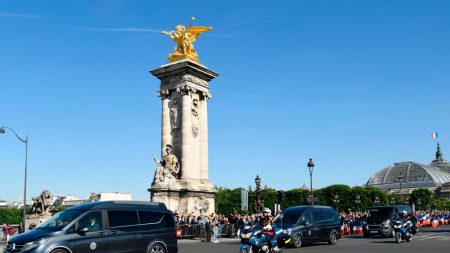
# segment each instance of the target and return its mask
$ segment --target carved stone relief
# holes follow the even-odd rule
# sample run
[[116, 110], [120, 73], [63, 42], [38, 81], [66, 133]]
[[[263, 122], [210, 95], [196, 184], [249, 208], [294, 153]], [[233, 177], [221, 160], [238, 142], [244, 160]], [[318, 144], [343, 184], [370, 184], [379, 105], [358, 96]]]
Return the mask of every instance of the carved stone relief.
[[199, 110], [198, 106], [199, 101], [196, 99], [194, 99], [192, 103], [191, 114], [192, 112], [192, 133], [194, 137], [196, 137], [198, 136], [199, 126], [199, 114], [198, 110]]

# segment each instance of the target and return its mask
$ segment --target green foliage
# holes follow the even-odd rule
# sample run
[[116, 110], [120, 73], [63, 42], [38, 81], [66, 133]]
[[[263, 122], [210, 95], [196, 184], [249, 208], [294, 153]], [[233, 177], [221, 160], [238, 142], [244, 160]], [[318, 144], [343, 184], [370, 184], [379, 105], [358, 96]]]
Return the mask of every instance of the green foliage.
[[285, 198], [281, 204], [283, 209], [294, 206], [305, 205], [307, 204], [306, 201], [307, 196], [309, 191], [308, 190], [300, 189], [291, 189], [293, 190], [285, 191]]
[[19, 224], [22, 220], [22, 209], [12, 208], [0, 208], [0, 224], [5, 224], [3, 223], [10, 224]]
[[410, 204], [415, 204], [416, 208], [416, 210], [424, 210], [429, 208], [433, 206], [433, 193], [429, 190], [425, 188], [420, 188], [412, 191], [409, 201], [410, 201]]
[[[227, 188], [219, 187], [218, 189], [217, 187], [217, 192], [215, 198], [215, 209], [217, 213], [226, 215], [230, 214], [233, 208], [237, 209], [235, 210], [240, 210], [241, 206], [241, 189], [243, 188], [237, 188], [232, 190]], [[250, 196], [249, 198], [249, 203], [250, 201]]]

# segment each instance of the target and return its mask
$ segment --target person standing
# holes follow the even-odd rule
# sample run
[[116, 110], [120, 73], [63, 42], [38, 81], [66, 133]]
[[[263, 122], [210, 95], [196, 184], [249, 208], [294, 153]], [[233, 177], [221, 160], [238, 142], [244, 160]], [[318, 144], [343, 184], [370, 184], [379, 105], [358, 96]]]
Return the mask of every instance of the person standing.
[[15, 232], [13, 227], [11, 226], [9, 225], [11, 224], [6, 224], [6, 242], [8, 242], [13, 235], [14, 237]]
[[22, 222], [20, 222], [18, 229], [18, 233], [20, 234], [24, 232], [25, 232], [25, 230], [24, 226]]

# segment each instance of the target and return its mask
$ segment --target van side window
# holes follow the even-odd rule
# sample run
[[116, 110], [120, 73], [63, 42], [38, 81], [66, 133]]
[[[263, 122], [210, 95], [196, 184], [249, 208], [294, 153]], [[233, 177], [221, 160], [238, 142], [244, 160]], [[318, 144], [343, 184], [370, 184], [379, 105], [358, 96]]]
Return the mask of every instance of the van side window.
[[102, 215], [101, 212], [97, 211], [97, 212], [88, 213], [88, 214], [81, 218], [78, 222], [79, 225], [77, 226], [80, 228], [88, 228], [90, 232], [93, 231], [99, 231], [103, 229]]
[[115, 229], [125, 231], [133, 231], [138, 229], [139, 225], [137, 213], [136, 211], [108, 211], [108, 215], [109, 225], [110, 229]]
[[310, 223], [313, 221], [311, 212], [309, 211], [305, 212], [305, 213], [303, 217], [303, 221], [306, 221]]
[[169, 225], [166, 215], [165, 215], [161, 213], [157, 213], [145, 211], [139, 211], [138, 213], [141, 226], [141, 228], [161, 228], [168, 227]]
[[323, 214], [325, 215], [325, 219], [328, 220], [334, 220], [335, 216], [335, 215], [334, 211], [330, 210], [328, 210]]
[[314, 221], [316, 222], [320, 222], [325, 220], [325, 219], [324, 215], [322, 211], [316, 210], [318, 211], [313, 211]]

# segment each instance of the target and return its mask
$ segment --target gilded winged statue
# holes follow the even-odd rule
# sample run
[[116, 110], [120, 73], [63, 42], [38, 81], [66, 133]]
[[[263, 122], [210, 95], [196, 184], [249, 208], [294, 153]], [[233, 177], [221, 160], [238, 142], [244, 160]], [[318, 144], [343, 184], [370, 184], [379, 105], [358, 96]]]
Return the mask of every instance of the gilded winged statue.
[[196, 19], [193, 17], [190, 24], [188, 29], [182, 25], [177, 25], [175, 31], [171, 31], [169, 32], [163, 31], [162, 34], [167, 34], [171, 39], [177, 43], [174, 49], [174, 53], [168, 56], [169, 62], [173, 62], [185, 59], [189, 59], [199, 63], [199, 61], [197, 53], [194, 48], [193, 44], [197, 39], [200, 34], [212, 29], [212, 26], [192, 26], [192, 21]]

